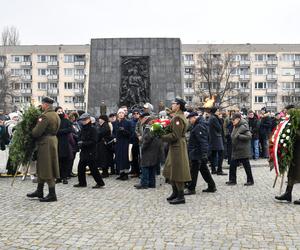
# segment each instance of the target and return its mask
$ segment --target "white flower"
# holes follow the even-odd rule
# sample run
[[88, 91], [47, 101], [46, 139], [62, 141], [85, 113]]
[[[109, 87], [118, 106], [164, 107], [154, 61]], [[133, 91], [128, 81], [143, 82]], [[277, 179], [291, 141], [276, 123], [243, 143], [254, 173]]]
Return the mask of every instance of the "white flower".
[[292, 124], [290, 123], [286, 124], [290, 126]]
[[285, 132], [290, 133], [290, 129], [286, 129], [288, 130]]
[[288, 145], [285, 143], [284, 142], [283, 147], [286, 147]]
[[287, 136], [284, 134], [282, 134], [282, 138], [285, 138]]
[[289, 140], [291, 138], [288, 136], [287, 135], [286, 140]]
[[281, 138], [280, 143], [284, 143], [284, 139], [282, 139]]

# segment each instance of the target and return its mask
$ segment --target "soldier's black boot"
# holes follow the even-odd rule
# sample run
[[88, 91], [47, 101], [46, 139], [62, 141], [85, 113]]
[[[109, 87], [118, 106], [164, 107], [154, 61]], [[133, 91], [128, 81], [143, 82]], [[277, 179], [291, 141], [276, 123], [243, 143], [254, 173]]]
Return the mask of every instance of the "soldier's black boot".
[[33, 193], [29, 193], [28, 192], [27, 197], [32, 198], [43, 198], [43, 193], [44, 183], [38, 183], [36, 191], [34, 191]]
[[56, 197], [55, 187], [49, 187], [49, 193], [45, 198], [41, 198], [40, 201], [41, 202], [52, 202], [57, 201], [57, 195]]
[[170, 201], [169, 202], [169, 203], [174, 205], [179, 204], [183, 204], [185, 203], [184, 192], [185, 191], [178, 191], [178, 194], [176, 198]]
[[284, 201], [291, 202], [292, 200], [292, 192], [293, 186], [287, 186], [285, 193], [280, 196], [275, 196], [275, 199], [280, 201]]
[[172, 187], [172, 193], [168, 198], [167, 196], [167, 201], [170, 201], [176, 198], [177, 196], [177, 189], [175, 184], [173, 184]]

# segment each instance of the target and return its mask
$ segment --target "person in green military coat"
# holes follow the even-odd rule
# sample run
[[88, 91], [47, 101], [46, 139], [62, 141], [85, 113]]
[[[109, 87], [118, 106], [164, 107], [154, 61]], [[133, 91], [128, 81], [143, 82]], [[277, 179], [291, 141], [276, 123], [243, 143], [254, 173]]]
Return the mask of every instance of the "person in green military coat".
[[[56, 135], [60, 126], [60, 119], [57, 113], [54, 111], [53, 106], [54, 100], [48, 97], [43, 98], [41, 107], [44, 112], [42, 114], [38, 119], [37, 125], [35, 127], [32, 132], [32, 136], [36, 138], [37, 148], [37, 168], [38, 184], [37, 189], [35, 192], [27, 194], [28, 197], [33, 198], [37, 197], [42, 202], [48, 202], [57, 201], [55, 190], [55, 179], [59, 178], [58, 144]], [[48, 185], [49, 189], [49, 194], [45, 197], [43, 197], [43, 190], [45, 181]]]
[[188, 127], [188, 122], [184, 115], [185, 106], [186, 102], [180, 98], [176, 98], [172, 105], [172, 110], [174, 114], [170, 124], [170, 127], [167, 134], [161, 136], [162, 141], [169, 143], [169, 149], [163, 172], [164, 177], [169, 181], [172, 186], [173, 193], [167, 199], [170, 204], [180, 204], [185, 203], [184, 192], [184, 183], [190, 181], [191, 181], [188, 156], [186, 139], [185, 135]]

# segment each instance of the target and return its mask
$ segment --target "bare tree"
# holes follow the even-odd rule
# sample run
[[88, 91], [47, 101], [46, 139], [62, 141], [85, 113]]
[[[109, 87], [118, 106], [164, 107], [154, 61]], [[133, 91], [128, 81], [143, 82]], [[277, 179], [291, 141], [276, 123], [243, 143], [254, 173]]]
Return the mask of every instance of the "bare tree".
[[1, 37], [2, 46], [11, 46], [20, 45], [19, 33], [18, 29], [14, 26], [10, 26], [9, 28], [8, 26], [4, 28], [2, 32]]
[[207, 52], [201, 54], [199, 60], [201, 66], [196, 68], [196, 75], [197, 79], [200, 83], [199, 89], [196, 89], [196, 94], [203, 97], [216, 100], [216, 104], [222, 108], [226, 108], [232, 106], [238, 106], [240, 107], [243, 102], [243, 97], [244, 101], [248, 95], [244, 89], [237, 86], [238, 82], [233, 80], [233, 76], [234, 72], [239, 70], [239, 64], [235, 60], [232, 53], [219, 53], [214, 51], [212, 46], [210, 46]]
[[0, 53], [0, 109], [4, 110], [4, 112], [10, 112], [12, 109], [12, 101], [15, 94], [14, 87], [14, 86], [18, 81], [19, 80], [14, 77], [12, 77], [10, 72], [8, 68], [7, 69], [6, 47], [8, 46], [12, 46], [19, 45], [20, 43], [19, 37], [19, 33], [16, 27], [12, 26], [10, 27], [5, 27], [2, 32], [1, 36], [1, 40], [2, 46]]

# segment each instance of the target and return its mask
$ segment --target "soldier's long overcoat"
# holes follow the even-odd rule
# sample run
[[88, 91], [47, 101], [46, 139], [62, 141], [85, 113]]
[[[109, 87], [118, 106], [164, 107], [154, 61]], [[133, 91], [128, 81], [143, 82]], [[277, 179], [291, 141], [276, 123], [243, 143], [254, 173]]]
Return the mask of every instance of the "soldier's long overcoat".
[[164, 176], [171, 181], [178, 182], [187, 182], [191, 180], [189, 165], [188, 155], [187, 150], [187, 146], [185, 134], [187, 130], [188, 126], [188, 122], [184, 115], [182, 111], [177, 111], [171, 121], [170, 125], [169, 133], [162, 136], [162, 140], [169, 143], [169, 149], [168, 153], [163, 172]]
[[48, 109], [39, 117], [38, 122], [32, 132], [33, 137], [35, 137], [37, 141], [38, 150], [37, 155], [37, 172], [38, 178], [44, 180], [48, 180], [52, 179], [59, 178], [59, 173], [58, 150], [58, 141], [56, 135], [60, 126], [60, 119], [56, 112], [52, 109]]

